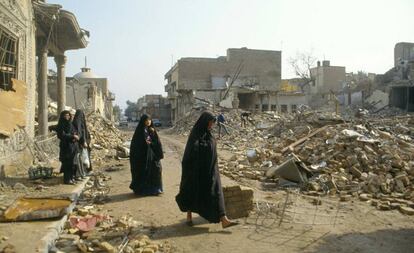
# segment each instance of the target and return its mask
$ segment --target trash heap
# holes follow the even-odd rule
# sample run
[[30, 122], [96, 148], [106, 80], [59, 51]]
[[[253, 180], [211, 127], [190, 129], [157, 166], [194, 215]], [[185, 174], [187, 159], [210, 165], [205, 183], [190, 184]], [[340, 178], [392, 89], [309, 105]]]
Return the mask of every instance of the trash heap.
[[150, 240], [148, 236], [150, 229], [143, 226], [142, 222], [138, 221], [127, 215], [117, 219], [105, 214], [102, 209], [98, 206], [87, 205], [82, 207], [75, 208], [74, 212], [69, 215], [69, 218], [65, 225], [64, 230], [55, 244], [54, 252], [109, 252], [140, 253], [171, 252], [171, 247], [168, 241], [161, 243]]
[[93, 113], [89, 115], [88, 114], [87, 119], [88, 129], [90, 133], [91, 137], [91, 148], [95, 151], [92, 154], [95, 161], [101, 160], [107, 156], [116, 156], [118, 151], [123, 145], [125, 137], [119, 130], [114, 123], [110, 121], [105, 119], [98, 114]]

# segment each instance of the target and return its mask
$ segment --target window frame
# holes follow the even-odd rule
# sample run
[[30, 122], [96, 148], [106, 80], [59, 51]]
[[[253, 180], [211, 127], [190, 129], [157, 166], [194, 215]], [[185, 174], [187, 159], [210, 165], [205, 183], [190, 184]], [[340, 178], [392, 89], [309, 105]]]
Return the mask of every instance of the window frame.
[[[0, 26], [0, 90], [11, 91], [15, 90], [13, 88], [11, 79], [13, 78], [18, 79], [19, 75], [19, 38], [2, 26]], [[9, 83], [7, 85], [7, 78]], [[11, 43], [15, 43], [12, 46]], [[8, 59], [5, 57], [9, 57]]]

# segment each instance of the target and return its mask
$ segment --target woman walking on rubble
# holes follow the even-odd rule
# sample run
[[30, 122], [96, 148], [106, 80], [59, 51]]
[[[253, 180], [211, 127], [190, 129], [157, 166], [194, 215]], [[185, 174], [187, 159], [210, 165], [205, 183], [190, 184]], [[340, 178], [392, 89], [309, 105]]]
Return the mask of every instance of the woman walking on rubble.
[[163, 193], [162, 178], [162, 168], [160, 160], [164, 158], [161, 142], [149, 115], [144, 114], [141, 118], [132, 138], [130, 149], [130, 162], [132, 181], [129, 187], [138, 195], [158, 195]]
[[[85, 177], [90, 169], [91, 162], [90, 161], [90, 153], [89, 149], [90, 141], [90, 136], [89, 132], [87, 128], [86, 119], [83, 111], [78, 109], [75, 113], [73, 120], [73, 125], [76, 132], [79, 137], [78, 147], [78, 151], [75, 157], [75, 179], [78, 180]], [[84, 161], [86, 158], [87, 162]]]
[[62, 164], [61, 166], [61, 170], [64, 174], [64, 184], [75, 184], [74, 179], [74, 159], [78, 149], [77, 144], [79, 137], [76, 133], [76, 131], [71, 121], [71, 116], [70, 112], [65, 110], [61, 112], [56, 130], [57, 131], [57, 135], [60, 140], [60, 144], [59, 145], [60, 149], [59, 158]]
[[223, 229], [239, 224], [228, 219], [226, 215], [223, 194], [218, 166], [216, 145], [216, 141], [211, 132], [216, 119], [210, 112], [203, 112], [193, 127], [188, 139], [182, 161], [182, 174], [179, 194], [176, 197], [176, 201], [181, 211], [187, 212], [187, 225], [192, 226], [192, 212], [197, 213], [211, 223], [217, 223], [221, 222]]

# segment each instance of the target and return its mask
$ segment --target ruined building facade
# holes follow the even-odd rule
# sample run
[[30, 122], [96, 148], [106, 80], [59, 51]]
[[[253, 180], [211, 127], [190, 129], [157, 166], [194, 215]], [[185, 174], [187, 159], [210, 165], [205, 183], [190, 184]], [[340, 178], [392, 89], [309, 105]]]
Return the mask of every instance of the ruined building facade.
[[272, 104], [276, 106], [277, 100], [277, 95], [281, 80], [281, 51], [258, 50], [243, 48], [231, 48], [227, 50], [227, 55], [214, 58], [181, 58], [177, 62], [165, 75], [167, 82], [165, 86], [165, 90], [168, 94], [168, 98], [171, 102], [172, 121], [175, 121], [182, 117], [194, 107], [200, 105], [208, 103], [213, 104], [221, 103], [222, 106], [234, 108], [239, 108], [247, 110], [270, 110]]
[[0, 177], [19, 170], [15, 167], [11, 167], [11, 160], [18, 160], [24, 170], [28, 168], [24, 166], [24, 161], [33, 162], [34, 158], [27, 149], [27, 144], [37, 136], [40, 140], [48, 137], [49, 132], [48, 109], [48, 86], [47, 82], [48, 58], [53, 57], [57, 67], [58, 105], [61, 110], [65, 104], [64, 92], [65, 88], [65, 68], [66, 60], [65, 51], [87, 47], [88, 32], [80, 28], [74, 14], [63, 9], [61, 5], [48, 4], [43, 1], [33, 0], [22, 0], [16, 1], [0, 0], [0, 115], [2, 119], [0, 123]]
[[138, 99], [137, 103], [138, 111], [138, 117], [140, 117], [144, 114], [150, 115], [152, 119], [159, 119], [164, 126], [171, 124], [171, 105], [168, 99], [161, 95], [155, 94], [149, 94], [151, 95], [146, 95]]
[[308, 97], [309, 105], [314, 108], [319, 108], [334, 100], [334, 96], [344, 89], [346, 82], [346, 72], [345, 67], [341, 66], [332, 66], [328, 60], [325, 60], [321, 63], [319, 60], [316, 67], [310, 69], [311, 81], [307, 91]]
[[[94, 112], [109, 120], [113, 120], [114, 117], [113, 112], [113, 102], [115, 99], [115, 95], [108, 89], [108, 79], [106, 78], [100, 77], [94, 73], [91, 69], [85, 66], [86, 67], [81, 68], [81, 72], [77, 73], [72, 77], [66, 77], [66, 106], [76, 109], [81, 109], [88, 113]], [[49, 80], [49, 95], [52, 101], [57, 101], [57, 96], [58, 94], [56, 82], [56, 77], [50, 75]]]

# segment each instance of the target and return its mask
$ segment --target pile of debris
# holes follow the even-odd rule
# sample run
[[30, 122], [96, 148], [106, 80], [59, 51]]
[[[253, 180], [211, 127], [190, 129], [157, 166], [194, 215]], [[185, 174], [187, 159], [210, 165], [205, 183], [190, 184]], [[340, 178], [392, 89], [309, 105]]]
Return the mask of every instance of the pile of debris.
[[343, 201], [350, 200], [352, 195], [359, 195], [361, 199], [366, 201], [372, 198], [379, 199], [380, 202], [372, 201], [373, 205], [377, 205], [379, 209], [384, 210], [399, 209], [404, 213], [414, 214], [414, 172], [414, 164], [413, 160], [414, 146], [411, 142], [411, 138], [407, 133], [413, 131], [409, 128], [399, 126], [393, 127], [394, 131], [386, 131], [375, 126], [367, 124], [366, 126], [358, 125], [351, 127], [344, 125], [330, 126], [302, 144], [292, 148], [291, 151], [297, 154], [298, 158], [306, 164], [315, 177], [310, 180], [310, 190], [315, 191], [327, 190], [333, 193], [339, 193]]
[[88, 129], [90, 133], [91, 137], [91, 148], [97, 151], [92, 153], [94, 161], [101, 160], [106, 156], [116, 156], [119, 149], [123, 147], [125, 137], [119, 130], [114, 123], [110, 121], [105, 119], [98, 114], [92, 113], [87, 116]]
[[171, 252], [171, 247], [168, 241], [161, 243], [150, 240], [148, 236], [150, 229], [143, 226], [142, 222], [137, 221], [128, 216], [124, 216], [118, 219], [106, 215], [100, 207], [88, 205], [90, 206], [77, 207], [74, 212], [69, 215], [69, 218], [65, 225], [63, 233], [55, 243], [55, 247], [51, 252], [107, 252], [144, 253], [167, 252]]
[[[235, 180], [252, 179], [275, 185], [291, 183], [300, 185], [310, 194], [338, 193], [343, 201], [348, 200], [353, 196], [358, 196], [363, 200], [368, 200], [382, 210], [398, 209], [407, 214], [414, 214], [414, 143], [414, 116], [400, 116], [384, 118], [368, 115], [349, 117], [346, 121], [332, 112], [319, 112], [308, 110], [302, 110], [295, 114], [278, 114], [274, 112], [252, 113], [246, 127], [241, 127], [240, 111], [233, 110], [224, 113], [227, 121], [226, 126], [231, 134], [222, 136], [218, 143], [220, 149], [230, 151], [229, 159], [220, 159], [219, 164], [220, 172]], [[187, 134], [201, 112], [193, 112], [177, 124], [175, 128], [176, 133]], [[278, 168], [288, 166], [288, 178], [278, 175]], [[292, 176], [298, 180], [292, 180], [291, 170], [295, 170]], [[218, 115], [218, 111], [213, 112]]]

